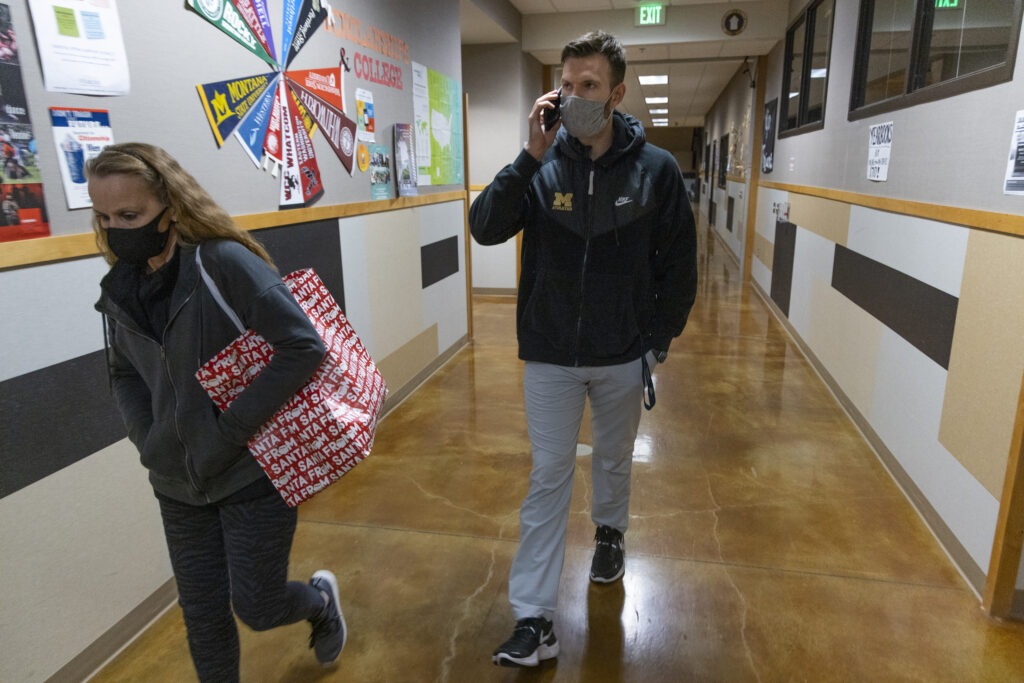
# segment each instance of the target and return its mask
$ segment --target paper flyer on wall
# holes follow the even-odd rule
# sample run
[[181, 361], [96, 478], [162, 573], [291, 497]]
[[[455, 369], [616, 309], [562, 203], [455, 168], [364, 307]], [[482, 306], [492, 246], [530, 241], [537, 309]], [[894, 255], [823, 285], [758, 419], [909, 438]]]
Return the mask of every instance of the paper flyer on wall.
[[429, 171], [430, 165], [430, 106], [427, 69], [424, 65], [412, 62], [413, 82], [413, 105], [416, 151], [416, 161], [418, 170], [423, 170], [423, 174], [417, 174], [418, 184], [430, 185]]
[[321, 131], [348, 172], [352, 174], [355, 160], [356, 144], [355, 138], [356, 128], [356, 123], [347, 117], [343, 112], [317, 96], [292, 82], [290, 87], [313, 118], [319, 125]]
[[74, 209], [91, 207], [92, 203], [88, 193], [84, 167], [86, 162], [95, 157], [107, 146], [114, 143], [108, 110], [61, 108], [50, 108], [50, 118], [61, 176], [69, 209]]
[[259, 101], [260, 97], [274, 82], [277, 76], [277, 71], [260, 75], [196, 85], [196, 88], [218, 147], [223, 146], [224, 142], [253, 106]]
[[357, 87], [355, 93], [356, 105], [357, 139], [369, 143], [375, 143], [375, 131], [374, 112], [373, 95], [371, 91]]
[[252, 162], [259, 168], [263, 154], [263, 150], [275, 100], [276, 88], [272, 86], [265, 90], [255, 105], [251, 107], [248, 113], [235, 130], [233, 134], [240, 144]]
[[457, 80], [413, 62], [413, 75], [414, 120], [416, 128], [417, 160], [419, 170], [419, 184], [428, 185], [463, 184], [463, 163], [462, 104], [461, 85]]
[[870, 126], [869, 141], [867, 171], [867, 179], [874, 181], [883, 182], [887, 180], [887, 173], [890, 161], [893, 136], [893, 122], [889, 122]]
[[277, 66], [277, 62], [270, 55], [247, 25], [245, 20], [234, 5], [228, 0], [186, 0], [186, 5], [204, 19], [211, 23], [262, 60], [272, 66]]
[[393, 128], [394, 148], [394, 164], [396, 185], [398, 196], [402, 197], [411, 196], [416, 196], [418, 192], [417, 163], [416, 164], [414, 132], [412, 124], [402, 123], [396, 123]]
[[1024, 110], [1019, 110], [1016, 114], [1013, 132], [1011, 136], [1010, 148], [1004, 185], [1004, 194], [1013, 195], [1024, 195]]
[[37, 47], [42, 67], [45, 86], [48, 91], [96, 95], [124, 95], [130, 92], [129, 70], [117, 8], [116, 0], [29, 0]]
[[392, 199], [392, 184], [389, 149], [387, 145], [381, 144], [369, 144], [368, 148], [370, 160], [369, 169], [371, 184], [371, 200]]

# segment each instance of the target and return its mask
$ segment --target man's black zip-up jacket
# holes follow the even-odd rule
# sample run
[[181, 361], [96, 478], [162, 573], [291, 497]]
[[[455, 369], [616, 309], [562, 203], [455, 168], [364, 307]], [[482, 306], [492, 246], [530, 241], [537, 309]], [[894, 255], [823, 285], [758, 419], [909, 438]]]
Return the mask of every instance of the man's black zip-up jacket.
[[245, 443], [315, 372], [327, 351], [321, 339], [278, 275], [261, 259], [239, 243], [229, 240], [205, 241], [200, 248], [203, 266], [243, 325], [263, 336], [276, 351], [270, 362], [222, 414], [193, 375], [199, 368], [240, 334], [202, 282], [195, 256], [196, 246], [179, 245], [178, 274], [170, 300], [168, 320], [160, 340], [144, 329], [130, 312], [132, 289], [137, 280], [128, 264], [118, 261], [101, 282], [102, 295], [95, 307], [108, 318], [108, 361], [114, 395], [132, 442], [137, 448], [156, 492], [184, 503], [198, 505], [215, 502], [266, 476]]
[[469, 215], [472, 236], [482, 245], [499, 244], [523, 230], [521, 275], [518, 290], [517, 323], [520, 359], [569, 366], [603, 366], [633, 361], [650, 349], [668, 351], [671, 340], [682, 332], [695, 299], [697, 283], [695, 223], [677, 163], [668, 152], [646, 143], [641, 124], [634, 117], [614, 112], [612, 148], [592, 162], [587, 147], [561, 129], [540, 164], [524, 150], [512, 164], [504, 168], [473, 203]]

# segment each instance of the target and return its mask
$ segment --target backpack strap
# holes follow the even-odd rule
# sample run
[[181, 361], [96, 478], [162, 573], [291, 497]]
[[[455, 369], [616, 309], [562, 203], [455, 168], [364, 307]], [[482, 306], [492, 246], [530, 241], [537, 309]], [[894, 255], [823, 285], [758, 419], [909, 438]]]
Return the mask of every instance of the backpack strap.
[[195, 258], [202, 280], [206, 285], [212, 296], [222, 311], [232, 322], [236, 327], [240, 335], [245, 332], [246, 328], [234, 311], [230, 308], [216, 284], [204, 267], [200, 256], [201, 244], [195, 249]]

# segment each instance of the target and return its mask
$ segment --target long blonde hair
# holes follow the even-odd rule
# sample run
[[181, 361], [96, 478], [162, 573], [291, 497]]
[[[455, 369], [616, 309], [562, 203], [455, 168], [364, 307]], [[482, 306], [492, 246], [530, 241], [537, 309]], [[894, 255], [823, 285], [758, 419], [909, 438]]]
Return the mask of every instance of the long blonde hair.
[[[133, 142], [106, 146], [99, 155], [87, 162], [85, 169], [89, 178], [124, 174], [140, 178], [159, 200], [169, 207], [171, 215], [175, 217], [174, 226], [180, 241], [186, 244], [195, 244], [214, 239], [229, 239], [240, 243], [273, 267], [273, 261], [262, 245], [246, 232], [237, 227], [227, 212], [219, 206], [191, 175], [182, 168], [174, 158], [161, 148], [149, 144]], [[112, 266], [117, 260], [109, 248], [105, 232], [101, 227], [98, 218], [94, 213], [92, 223], [97, 245], [105, 260]]]

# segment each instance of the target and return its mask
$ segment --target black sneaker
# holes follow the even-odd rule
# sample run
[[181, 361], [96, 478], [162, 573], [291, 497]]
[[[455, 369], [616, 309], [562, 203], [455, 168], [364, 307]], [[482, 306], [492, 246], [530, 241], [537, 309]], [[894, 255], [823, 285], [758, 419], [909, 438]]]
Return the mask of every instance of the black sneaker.
[[592, 562], [590, 577], [591, 581], [602, 583], [610, 583], [619, 579], [624, 574], [624, 545], [623, 534], [612, 527], [602, 525], [597, 528], [595, 536], [596, 547]]
[[517, 620], [513, 635], [494, 652], [492, 659], [495, 664], [512, 667], [537, 666], [540, 661], [556, 657], [559, 652], [559, 646], [553, 630], [553, 622], [540, 617]]
[[340, 608], [338, 588], [336, 579], [333, 573], [327, 570], [318, 570], [311, 578], [310, 585], [326, 597], [326, 603], [321, 614], [310, 621], [312, 625], [312, 632], [310, 638], [310, 647], [314, 649], [317, 660], [326, 667], [337, 659], [346, 643], [347, 635], [347, 627]]

